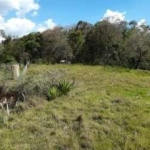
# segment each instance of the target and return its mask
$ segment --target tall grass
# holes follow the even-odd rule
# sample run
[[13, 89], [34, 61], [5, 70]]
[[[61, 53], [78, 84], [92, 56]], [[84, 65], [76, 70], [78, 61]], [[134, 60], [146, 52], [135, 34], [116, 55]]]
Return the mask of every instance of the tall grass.
[[29, 108], [21, 113], [14, 113], [9, 120], [7, 126], [0, 126], [0, 149], [5, 150], [9, 149], [16, 150], [24, 149], [28, 150], [32, 149], [39, 150], [45, 150], [49, 149], [60, 150], [66, 149], [75, 150], [81, 149], [82, 150], [143, 150], [149, 150], [150, 146], [150, 97], [150, 71], [132, 70], [122, 68], [112, 67], [91, 66], [75, 65], [32, 65], [27, 74], [34, 77], [39, 76], [41, 72], [59, 70], [63, 71], [67, 74], [63, 77], [67, 82], [66, 78], [70, 79], [75, 78], [76, 80], [76, 85], [69, 94], [59, 97], [52, 101], [45, 101], [47, 98], [39, 98], [38, 94], [32, 97], [32, 101], [28, 103], [31, 107], [24, 105], [20, 106], [20, 109]]

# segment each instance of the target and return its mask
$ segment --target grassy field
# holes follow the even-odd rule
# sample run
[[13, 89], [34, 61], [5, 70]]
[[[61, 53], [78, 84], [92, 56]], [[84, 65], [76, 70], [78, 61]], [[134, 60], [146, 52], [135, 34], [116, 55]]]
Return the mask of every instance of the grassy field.
[[150, 71], [132, 70], [113, 67], [90, 66], [76, 65], [33, 65], [28, 69], [28, 74], [40, 74], [40, 72], [48, 70], [63, 69], [66, 73], [68, 78], [75, 78], [76, 83], [74, 89], [66, 96], [59, 97], [51, 101], [47, 101], [35, 96], [32, 101], [22, 105], [28, 109], [17, 114], [11, 114], [7, 123], [3, 124], [1, 120], [0, 129], [0, 150], [150, 150]]

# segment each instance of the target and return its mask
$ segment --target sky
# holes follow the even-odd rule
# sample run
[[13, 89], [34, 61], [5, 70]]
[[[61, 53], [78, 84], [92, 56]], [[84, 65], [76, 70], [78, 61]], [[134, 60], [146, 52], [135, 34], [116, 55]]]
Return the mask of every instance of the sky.
[[117, 20], [123, 21], [124, 20], [130, 21], [135, 20], [139, 22], [139, 24], [145, 23], [150, 24], [150, 17], [149, 13], [150, 7], [150, 0], [92, 0], [0, 0], [0, 29], [4, 30], [6, 34], [8, 34], [12, 36], [16, 36], [20, 37], [29, 33], [37, 31], [42, 32], [47, 29], [52, 29], [56, 26], [70, 26], [75, 24], [81, 20], [86, 21], [93, 24], [101, 20], [106, 18], [110, 18], [110, 22], [114, 22]]

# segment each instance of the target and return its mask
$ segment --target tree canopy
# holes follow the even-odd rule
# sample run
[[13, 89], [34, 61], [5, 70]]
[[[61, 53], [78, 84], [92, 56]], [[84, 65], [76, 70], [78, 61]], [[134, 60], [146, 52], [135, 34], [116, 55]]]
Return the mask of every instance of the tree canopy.
[[137, 69], [150, 69], [150, 27], [147, 25], [141, 25], [139, 26], [135, 20], [128, 22], [124, 21], [115, 23], [110, 23], [109, 20], [102, 20], [93, 25], [89, 23], [84, 21], [80, 21], [74, 26], [68, 29], [63, 27], [56, 27], [53, 29], [49, 29], [41, 33], [39, 32], [34, 32], [20, 38], [16, 38], [6, 35], [1, 29], [0, 33], [5, 39], [0, 45], [0, 61], [5, 63], [15, 61], [22, 63], [29, 59], [33, 63], [58, 63], [62, 60], [70, 61], [73, 63], [98, 64], [105, 65], [112, 65], [123, 66], [132, 68]]

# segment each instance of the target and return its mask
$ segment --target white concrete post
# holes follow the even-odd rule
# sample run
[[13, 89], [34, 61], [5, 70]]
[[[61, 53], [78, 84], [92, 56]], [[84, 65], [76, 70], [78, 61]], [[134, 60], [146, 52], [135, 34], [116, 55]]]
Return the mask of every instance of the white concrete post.
[[17, 80], [20, 75], [20, 73], [19, 64], [15, 64], [17, 65], [12, 65], [13, 79], [16, 80]]

